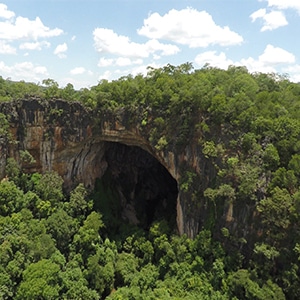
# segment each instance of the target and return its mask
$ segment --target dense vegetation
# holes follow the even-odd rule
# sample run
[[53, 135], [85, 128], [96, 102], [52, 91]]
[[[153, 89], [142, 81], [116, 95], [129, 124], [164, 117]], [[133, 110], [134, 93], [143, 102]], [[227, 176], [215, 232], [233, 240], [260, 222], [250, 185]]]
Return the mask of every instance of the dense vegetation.
[[[13, 160], [9, 159], [7, 166], [8, 178], [0, 183], [0, 298], [9, 299], [158, 299], [300, 299], [300, 234], [299, 230], [300, 218], [300, 85], [289, 81], [286, 77], [273, 74], [250, 74], [244, 67], [229, 67], [226, 71], [206, 66], [198, 71], [188, 63], [177, 67], [169, 65], [160, 69], [149, 69], [147, 75], [129, 76], [110, 82], [104, 80], [92, 88], [75, 91], [71, 83], [62, 89], [51, 79], [43, 80], [43, 86], [0, 79], [0, 102], [32, 96], [80, 101], [95, 111], [117, 111], [124, 106], [131, 113], [128, 121], [139, 125], [141, 129], [149, 132], [149, 139], [156, 148], [162, 150], [180, 147], [196, 141], [206, 159], [214, 168], [216, 174], [202, 194], [197, 189], [197, 174], [187, 171], [180, 185], [181, 191], [189, 192], [194, 202], [204, 198], [208, 206], [215, 207], [214, 217], [203, 228], [193, 240], [175, 235], [163, 219], [154, 222], [148, 232], [121, 222], [115, 231], [108, 230], [111, 224], [105, 224], [103, 212], [96, 207], [102, 196], [96, 191], [89, 195], [81, 184], [66, 196], [62, 190], [62, 179], [55, 173], [26, 175]], [[258, 223], [253, 225], [256, 236], [252, 242], [231, 235], [225, 226], [217, 236], [215, 224], [220, 216], [219, 203], [230, 205], [255, 207]], [[0, 113], [0, 138], [7, 133], [7, 120]], [[30, 155], [24, 151], [21, 157], [30, 161]], [[247, 252], [241, 251], [246, 243], [251, 244]]]

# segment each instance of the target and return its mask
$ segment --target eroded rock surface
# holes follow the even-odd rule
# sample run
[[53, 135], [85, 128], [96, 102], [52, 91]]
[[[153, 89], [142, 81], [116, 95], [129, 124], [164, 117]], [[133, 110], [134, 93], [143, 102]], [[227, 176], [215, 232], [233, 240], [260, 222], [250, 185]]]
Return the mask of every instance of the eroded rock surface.
[[[180, 147], [171, 145], [163, 151], [151, 144], [149, 137], [149, 129], [141, 128], [141, 124], [124, 109], [117, 112], [101, 113], [87, 110], [79, 103], [59, 100], [28, 99], [19, 101], [0, 103], [0, 111], [9, 117], [11, 142], [1, 142], [0, 167], [0, 178], [4, 176], [6, 157], [14, 157], [20, 164], [24, 172], [32, 173], [53, 170], [59, 173], [63, 177], [66, 190], [70, 190], [80, 182], [90, 189], [94, 187], [96, 179], [102, 177], [109, 169], [123, 203], [123, 217], [134, 223], [140, 223], [146, 228], [154, 217], [174, 210], [178, 232], [192, 237], [197, 234], [205, 222], [211, 215], [203, 199], [203, 192], [208, 185], [209, 180], [215, 176], [214, 170], [204, 158], [200, 147], [196, 140]], [[237, 229], [240, 223], [239, 216], [234, 207], [230, 207], [230, 212], [224, 212], [224, 219], [216, 220], [220, 227], [226, 225]], [[21, 162], [20, 151], [28, 150], [35, 160], [34, 163]], [[189, 178], [190, 173], [194, 176]]]
[[[110, 118], [95, 121], [95, 117], [92, 112], [87, 110], [78, 103], [55, 100], [32, 99], [1, 104], [0, 111], [9, 117], [10, 127], [13, 143], [9, 143], [1, 152], [1, 166], [0, 175], [4, 177], [5, 163], [5, 158], [14, 157], [22, 166], [23, 171], [29, 173], [53, 170], [59, 173], [64, 178], [64, 185], [67, 190], [71, 190], [78, 182], [83, 182], [86, 187], [92, 189], [97, 178], [101, 178], [107, 171], [111, 172], [115, 187], [123, 201], [123, 217], [133, 223], [140, 223], [143, 227], [147, 227], [155, 216], [160, 217], [166, 212], [170, 218], [176, 218], [176, 207], [178, 199], [177, 169], [174, 168], [174, 153], [169, 153], [165, 158], [151, 146], [148, 140], [139, 133], [137, 128], [126, 128], [117, 120]], [[20, 150], [26, 150], [33, 156], [35, 163], [21, 163]]]

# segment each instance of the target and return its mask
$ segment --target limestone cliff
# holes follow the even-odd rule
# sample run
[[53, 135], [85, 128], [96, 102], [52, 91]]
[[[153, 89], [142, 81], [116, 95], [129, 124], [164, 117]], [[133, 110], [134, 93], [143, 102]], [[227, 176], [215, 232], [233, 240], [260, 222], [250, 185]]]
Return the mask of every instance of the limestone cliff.
[[[204, 157], [198, 144], [193, 142], [177, 148], [173, 147], [161, 150], [149, 141], [149, 130], [141, 127], [140, 123], [125, 110], [120, 110], [116, 113], [103, 113], [99, 115], [85, 108], [79, 103], [60, 100], [32, 99], [1, 103], [0, 111], [9, 117], [10, 130], [12, 137], [12, 141], [1, 146], [0, 169], [0, 176], [4, 177], [5, 163], [6, 157], [14, 157], [21, 165], [20, 150], [27, 150], [36, 161], [30, 164], [22, 163], [23, 172], [44, 172], [48, 170], [53, 170], [57, 172], [63, 177], [66, 189], [70, 189], [79, 182], [83, 182], [88, 189], [94, 186], [96, 178], [101, 178], [111, 163], [112, 170], [116, 167], [116, 149], [112, 150], [111, 142], [130, 146], [134, 146], [144, 150], [164, 167], [176, 181], [177, 188], [176, 213], [178, 232], [193, 237], [213, 215], [202, 198], [203, 192], [214, 175], [214, 170]], [[244, 218], [251, 217], [251, 211], [247, 208], [240, 208], [238, 214], [232, 204], [223, 203], [223, 219], [217, 221], [219, 228], [226, 225], [236, 229]], [[135, 168], [134, 171], [128, 171], [138, 174], [143, 174]], [[130, 206], [127, 213], [130, 214]], [[131, 184], [128, 180], [126, 185]], [[136, 189], [137, 183], [132, 191]], [[245, 226], [243, 230], [247, 231]]]

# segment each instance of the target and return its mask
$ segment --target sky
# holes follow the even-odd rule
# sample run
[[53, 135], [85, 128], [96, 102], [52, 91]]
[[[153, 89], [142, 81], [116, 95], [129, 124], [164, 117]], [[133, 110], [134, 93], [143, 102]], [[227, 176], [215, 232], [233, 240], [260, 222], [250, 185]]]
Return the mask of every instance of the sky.
[[113, 80], [129, 75], [146, 74], [148, 66], [159, 68], [169, 64], [176, 66], [188, 62], [196, 69], [200, 69], [207, 63], [214, 67], [227, 69], [229, 65], [244, 66], [251, 72], [276, 73], [287, 76], [292, 81], [300, 83], [300, 0], [124, 0], [0, 0], [0, 77], [17, 81], [21, 80], [42, 84], [43, 79], [53, 78], [62, 88], [71, 82], [75, 89], [87, 88], [97, 85], [102, 79]]

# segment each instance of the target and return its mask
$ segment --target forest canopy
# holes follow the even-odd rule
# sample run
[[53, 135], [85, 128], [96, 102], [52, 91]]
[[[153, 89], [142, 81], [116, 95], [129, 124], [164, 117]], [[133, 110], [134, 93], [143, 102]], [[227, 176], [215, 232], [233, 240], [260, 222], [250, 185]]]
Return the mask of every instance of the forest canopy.
[[[179, 237], [164, 220], [156, 220], [147, 231], [132, 225], [120, 223], [112, 230], [103, 213], [95, 204], [98, 191], [88, 192], [81, 183], [69, 194], [64, 193], [61, 179], [56, 173], [34, 174], [25, 174], [12, 158], [8, 160], [6, 171], [8, 177], [0, 182], [0, 299], [7, 299], [286, 299], [300, 299], [300, 272], [299, 268], [300, 252], [300, 84], [289, 81], [288, 77], [275, 74], [251, 73], [244, 67], [230, 66], [226, 71], [208, 66], [195, 71], [190, 63], [178, 66], [168, 65], [158, 69], [149, 68], [146, 75], [128, 76], [112, 81], [102, 80], [94, 87], [75, 90], [71, 83], [61, 89], [53, 79], [45, 79], [41, 85], [0, 79], [0, 102], [33, 97], [44, 99], [63, 99], [69, 101], [78, 101], [97, 112], [109, 111], [113, 112], [125, 107], [141, 130], [148, 130], [150, 143], [158, 150], [172, 149], [196, 141], [208, 163], [214, 167], [216, 176], [201, 195], [195, 186], [195, 174], [187, 172], [180, 185], [182, 191], [188, 193], [197, 201], [202, 197], [215, 211], [215, 218], [203, 227], [193, 241], [184, 235]], [[218, 214], [217, 205], [225, 200], [236, 205], [253, 206], [260, 217], [258, 227], [260, 231], [255, 240], [249, 241], [232, 236], [225, 226], [217, 235], [214, 229]], [[9, 126], [6, 116], [0, 114], [0, 138], [6, 134]], [[25, 159], [30, 159], [27, 153], [23, 153]], [[248, 243], [247, 253], [242, 251]]]

